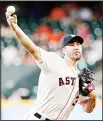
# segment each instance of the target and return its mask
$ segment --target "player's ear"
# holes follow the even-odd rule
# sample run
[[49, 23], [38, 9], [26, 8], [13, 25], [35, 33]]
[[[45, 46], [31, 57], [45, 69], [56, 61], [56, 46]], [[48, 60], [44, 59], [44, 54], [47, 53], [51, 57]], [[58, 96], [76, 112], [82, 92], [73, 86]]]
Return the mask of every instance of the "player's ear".
[[66, 47], [62, 48], [62, 51], [64, 55], [65, 53], [65, 48]]

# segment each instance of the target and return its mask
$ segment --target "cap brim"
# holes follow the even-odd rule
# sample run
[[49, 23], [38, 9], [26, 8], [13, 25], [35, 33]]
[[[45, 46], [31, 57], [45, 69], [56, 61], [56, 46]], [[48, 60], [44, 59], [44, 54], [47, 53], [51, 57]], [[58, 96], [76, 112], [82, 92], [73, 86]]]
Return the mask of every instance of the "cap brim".
[[72, 38], [68, 43], [74, 42], [77, 41], [81, 43], [79, 44], [83, 44], [84, 41], [82, 37], [78, 36], [76, 36]]

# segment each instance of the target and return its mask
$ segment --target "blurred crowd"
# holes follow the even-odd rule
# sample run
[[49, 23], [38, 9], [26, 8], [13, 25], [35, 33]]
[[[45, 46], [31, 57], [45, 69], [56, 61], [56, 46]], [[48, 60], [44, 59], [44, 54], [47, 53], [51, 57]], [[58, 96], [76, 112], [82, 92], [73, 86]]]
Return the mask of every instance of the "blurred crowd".
[[[78, 4], [71, 4], [67, 3], [69, 4], [64, 4], [61, 6], [53, 8], [48, 16], [46, 16], [38, 20], [32, 16], [18, 16], [18, 23], [19, 25], [22, 29], [31, 39], [35, 44], [43, 48], [48, 51], [54, 51], [61, 56], [63, 56], [62, 52], [61, 51], [61, 42], [63, 37], [67, 34], [74, 34], [79, 35], [84, 38], [83, 51], [83, 56], [78, 64], [79, 69], [86, 67], [93, 68], [91, 69], [96, 69], [98, 66], [102, 61], [102, 15], [98, 12], [92, 10], [92, 8], [79, 6]], [[20, 66], [21, 64], [25, 64], [30, 65], [35, 64], [35, 61], [31, 55], [17, 40], [16, 36], [8, 26], [2, 23], [1, 26], [1, 52], [2, 62], [5, 66], [9, 66], [12, 64], [16, 66]], [[17, 94], [20, 92], [18, 91], [13, 94]], [[24, 91], [28, 93], [30, 92], [26, 91]]]

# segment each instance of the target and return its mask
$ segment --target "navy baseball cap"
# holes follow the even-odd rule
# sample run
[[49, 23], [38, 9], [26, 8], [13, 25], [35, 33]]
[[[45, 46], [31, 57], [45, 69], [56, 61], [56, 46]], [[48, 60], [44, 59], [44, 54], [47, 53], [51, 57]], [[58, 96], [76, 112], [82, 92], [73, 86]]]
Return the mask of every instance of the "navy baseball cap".
[[72, 42], [76, 40], [76, 41], [80, 42], [81, 45], [84, 41], [82, 37], [75, 35], [68, 35], [64, 37], [62, 41], [62, 48], [67, 45], [67, 44]]

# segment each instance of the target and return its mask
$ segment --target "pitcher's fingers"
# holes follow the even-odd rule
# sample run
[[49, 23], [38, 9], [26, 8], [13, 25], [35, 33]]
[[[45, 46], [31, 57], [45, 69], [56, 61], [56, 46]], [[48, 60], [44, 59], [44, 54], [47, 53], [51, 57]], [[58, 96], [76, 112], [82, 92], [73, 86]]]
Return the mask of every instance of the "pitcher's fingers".
[[13, 17], [17, 19], [17, 15], [14, 14]]
[[11, 16], [7, 18], [8, 21], [15, 20], [15, 18]]
[[13, 20], [8, 21], [11, 23], [12, 23], [16, 22]]
[[6, 18], [10, 17], [11, 14], [9, 12], [5, 12]]

